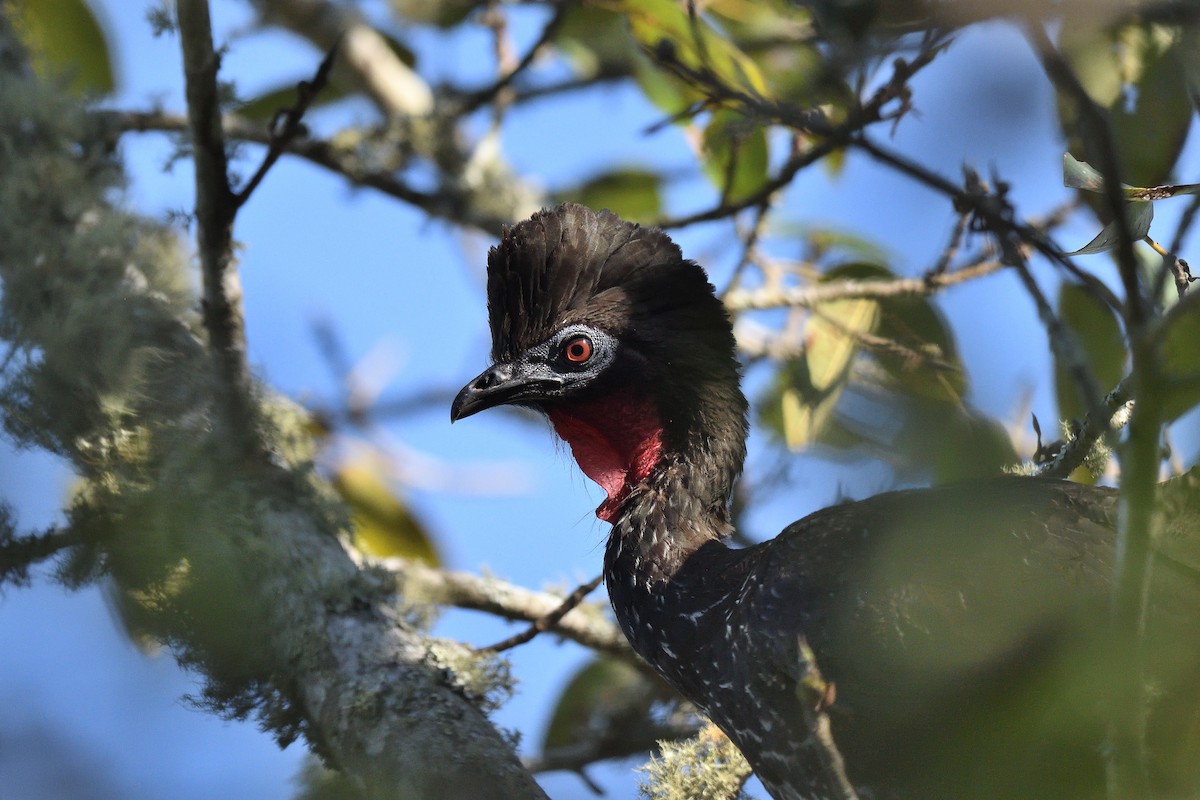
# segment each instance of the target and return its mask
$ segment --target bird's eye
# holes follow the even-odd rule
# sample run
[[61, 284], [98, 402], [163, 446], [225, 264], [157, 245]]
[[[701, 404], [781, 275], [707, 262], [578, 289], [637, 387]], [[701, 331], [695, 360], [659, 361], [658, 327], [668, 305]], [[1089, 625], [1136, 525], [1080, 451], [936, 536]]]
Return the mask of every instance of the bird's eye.
[[582, 364], [588, 361], [591, 357], [593, 353], [593, 345], [591, 339], [586, 336], [581, 335], [568, 340], [563, 347], [562, 353], [569, 362], [576, 364]]

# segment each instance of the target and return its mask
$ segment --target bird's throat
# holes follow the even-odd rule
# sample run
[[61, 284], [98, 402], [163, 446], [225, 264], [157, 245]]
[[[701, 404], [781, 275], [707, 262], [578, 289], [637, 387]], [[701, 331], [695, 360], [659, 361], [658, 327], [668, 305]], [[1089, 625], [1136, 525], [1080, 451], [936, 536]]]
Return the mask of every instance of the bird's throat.
[[656, 409], [649, 399], [622, 393], [615, 393], [596, 402], [572, 404], [554, 409], [548, 414], [557, 434], [570, 445], [574, 457], [585, 474], [605, 490], [608, 498], [595, 510], [598, 518], [611, 522], [633, 487], [647, 478], [662, 456], [663, 444], [663, 427]]

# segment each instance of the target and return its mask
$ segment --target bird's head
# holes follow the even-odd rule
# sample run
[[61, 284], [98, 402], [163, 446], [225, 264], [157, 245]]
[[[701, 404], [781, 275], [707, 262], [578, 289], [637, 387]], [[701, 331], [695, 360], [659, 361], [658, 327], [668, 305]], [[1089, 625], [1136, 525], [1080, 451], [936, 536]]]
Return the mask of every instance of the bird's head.
[[613, 213], [568, 204], [538, 213], [507, 231], [488, 257], [488, 306], [494, 363], [460, 391], [451, 408], [452, 421], [504, 403], [525, 406], [547, 414], [560, 436], [570, 443], [579, 466], [608, 492], [609, 499], [598, 512], [607, 519], [635, 482], [642, 480], [667, 453], [702, 449], [699, 459], [719, 454], [739, 469], [744, 449], [746, 403], [739, 388], [731, 322], [700, 265], [688, 260], [664, 232], [623, 221]]

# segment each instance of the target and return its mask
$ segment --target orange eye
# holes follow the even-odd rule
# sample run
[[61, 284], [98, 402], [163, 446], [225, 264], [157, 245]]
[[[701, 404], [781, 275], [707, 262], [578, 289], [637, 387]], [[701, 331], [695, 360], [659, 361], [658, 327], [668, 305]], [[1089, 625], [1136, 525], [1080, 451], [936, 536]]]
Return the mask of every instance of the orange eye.
[[593, 345], [590, 339], [585, 336], [579, 336], [567, 342], [562, 351], [568, 361], [577, 364], [583, 364], [591, 358], [593, 351]]

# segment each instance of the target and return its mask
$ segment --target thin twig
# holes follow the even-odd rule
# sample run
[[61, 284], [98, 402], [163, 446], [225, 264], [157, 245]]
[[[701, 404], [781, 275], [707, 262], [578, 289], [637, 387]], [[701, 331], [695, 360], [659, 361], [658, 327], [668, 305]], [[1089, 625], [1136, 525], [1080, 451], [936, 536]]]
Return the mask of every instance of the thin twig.
[[178, 0], [177, 13], [184, 66], [189, 127], [192, 136], [196, 183], [197, 244], [203, 283], [203, 318], [217, 370], [216, 409], [229, 435], [221, 438], [235, 458], [248, 456], [259, 449], [254, 423], [257, 413], [251, 399], [251, 381], [246, 360], [246, 346], [240, 284], [233, 257], [232, 230], [237, 204], [229, 184], [227, 158], [223, 136], [217, 82], [220, 59], [214, 48], [207, 0]]
[[972, 215], [967, 211], [961, 211], [958, 215], [955, 224], [948, 241], [937, 261], [930, 271], [931, 275], [940, 275], [945, 273], [957, 255]]
[[557, 608], [537, 619], [524, 631], [488, 646], [477, 648], [480, 652], [501, 652], [529, 642], [540, 634], [555, 627], [567, 613], [577, 607], [590, 592], [597, 588], [603, 579], [601, 574], [586, 583], [581, 585], [565, 598]]
[[726, 306], [733, 311], [787, 307], [812, 307], [818, 304], [845, 299], [881, 299], [908, 296], [929, 296], [947, 287], [978, 278], [1001, 270], [1005, 264], [993, 260], [962, 268], [954, 271], [917, 278], [850, 280], [800, 287], [741, 289], [731, 291], [725, 299]]
[[291, 142], [304, 130], [302, 120], [308, 108], [326, 85], [339, 48], [336, 43], [324, 57], [311, 81], [301, 81], [297, 86], [297, 99], [294, 105], [278, 113], [269, 128], [271, 137], [267, 153], [256, 172], [242, 189], [235, 197], [236, 206], [241, 208]]
[[[935, 58], [942, 48], [943, 40], [936, 37], [927, 41], [913, 60], [895, 59], [891, 78], [874, 92], [868, 101], [852, 111], [843, 123], [830, 127], [819, 114], [810, 109], [765, 99], [723, 84], [712, 70], [692, 70], [677, 59], [668, 47], [654, 53], [662, 65], [709, 93], [710, 100], [736, 103], [744, 108], [748, 116], [777, 122], [799, 131], [809, 131], [822, 137], [817, 143], [792, 155], [775, 176], [756, 191], [732, 203], [723, 198], [713, 208], [685, 216], [660, 220], [656, 225], [664, 229], [680, 228], [703, 222], [726, 218], [748, 208], [767, 202], [776, 191], [788, 185], [799, 171], [844, 146], [857, 134], [870, 124], [888, 119], [897, 120], [909, 107], [908, 80]], [[901, 109], [888, 115], [883, 108], [896, 99], [901, 100]]]
[[769, 198], [762, 201], [756, 208], [751, 226], [744, 234], [738, 237], [742, 243], [742, 253], [732, 273], [728, 283], [718, 296], [723, 299], [738, 285], [746, 269], [754, 259], [757, 246], [766, 228], [767, 219], [772, 206]]
[[[356, 157], [328, 141], [300, 136], [288, 144], [285, 151], [337, 174], [356, 185], [374, 189], [422, 210], [431, 216], [498, 235], [509, 220], [490, 216], [480, 216], [472, 212], [469, 198], [450, 185], [432, 192], [418, 191], [396, 177], [393, 172], [363, 168]], [[187, 118], [164, 112], [112, 111], [96, 111], [95, 117], [104, 121], [112, 130], [120, 132], [189, 132]], [[270, 146], [273, 137], [267, 128], [233, 115], [226, 115], [222, 122], [222, 128], [227, 138]]]
[[327, 52], [339, 43], [343, 58], [340, 62], [356, 89], [363, 91], [388, 118], [424, 117], [434, 111], [434, 93], [425, 80], [406, 64], [377, 30], [365, 21], [357, 5], [327, 0], [259, 0], [256, 4], [268, 21], [276, 22], [313, 43], [322, 51]]
[[981, 195], [968, 191], [921, 165], [864, 136], [851, 139], [850, 144], [922, 184], [952, 199], [958, 209], [968, 209], [991, 231], [997, 233], [1009, 230], [1053, 264], [1065, 270], [1112, 308], [1119, 310], [1123, 305], [1107, 286], [1093, 276], [1079, 269], [1050, 238], [1045, 232], [1030, 224], [1013, 218], [1007, 206], [996, 202], [996, 197], [990, 193]]
[[[493, 577], [436, 569], [405, 559], [381, 559], [380, 564], [395, 574], [399, 593], [407, 597], [491, 614], [508, 620], [535, 622], [563, 607], [563, 598], [549, 593], [530, 590]], [[574, 641], [599, 653], [616, 657], [642, 668], [650, 669], [636, 656], [619, 628], [601, 612], [590, 607], [577, 604], [555, 623], [554, 633]]]
[[489, 103], [503, 92], [532, 65], [538, 54], [555, 36], [571, 3], [566, 0], [556, 0], [553, 4], [554, 10], [550, 19], [543, 28], [537, 40], [511, 69], [506, 69], [498, 80], [488, 86], [467, 94], [462, 101], [462, 113], [469, 113]]
[[797, 643], [802, 662], [799, 666], [802, 672], [797, 689], [804, 693], [801, 705], [810, 735], [809, 741], [804, 744], [814, 748], [820, 764], [824, 772], [823, 782], [831, 797], [841, 800], [857, 800], [857, 794], [846, 772], [843, 759], [835, 744], [827, 711], [832, 702], [833, 686], [825, 681], [819, 670], [815, 655], [807, 642], [801, 637]]

